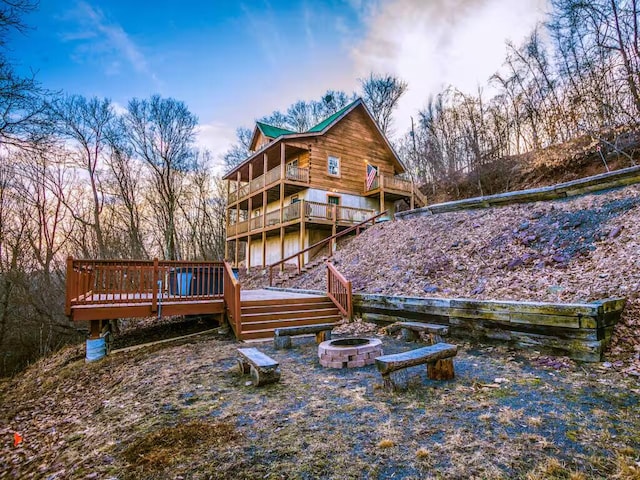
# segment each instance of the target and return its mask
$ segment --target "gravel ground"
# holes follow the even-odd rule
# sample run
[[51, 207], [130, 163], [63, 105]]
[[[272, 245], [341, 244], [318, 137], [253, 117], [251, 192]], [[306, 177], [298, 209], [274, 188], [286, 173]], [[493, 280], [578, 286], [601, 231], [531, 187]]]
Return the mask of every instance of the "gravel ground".
[[[210, 335], [109, 357], [98, 363], [84, 364], [79, 350], [67, 349], [35, 365], [11, 381], [0, 386], [0, 478], [195, 478], [327, 479], [530, 478], [577, 479], [588, 478], [640, 478], [640, 419], [637, 414], [639, 387], [613, 369], [597, 365], [578, 365], [567, 359], [554, 359], [534, 354], [527, 355], [495, 347], [461, 345], [455, 361], [456, 379], [444, 382], [428, 381], [423, 367], [414, 367], [399, 376], [408, 389], [391, 393], [381, 388], [381, 379], [374, 366], [347, 370], [323, 369], [317, 361], [317, 347], [312, 337], [296, 338], [293, 349], [274, 351], [270, 342], [256, 345], [281, 363], [282, 381], [256, 389], [238, 374], [234, 349], [242, 345], [229, 338]], [[384, 353], [394, 353], [418, 346], [382, 336]], [[13, 431], [17, 431], [25, 438], [19, 446], [13, 446]]]

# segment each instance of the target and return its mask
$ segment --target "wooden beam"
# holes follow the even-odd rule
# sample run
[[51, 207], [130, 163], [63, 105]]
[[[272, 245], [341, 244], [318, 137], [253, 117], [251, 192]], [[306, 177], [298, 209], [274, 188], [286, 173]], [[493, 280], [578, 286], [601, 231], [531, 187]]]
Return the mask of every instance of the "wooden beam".
[[262, 265], [265, 269], [267, 265], [266, 260], [266, 231], [262, 231]]
[[[284, 227], [280, 227], [280, 258], [282, 261], [285, 257], [285, 241], [284, 243], [285, 235], [285, 231]], [[282, 272], [283, 270], [284, 272], [284, 263], [281, 263], [280, 267]]]
[[[305, 219], [303, 215], [304, 213], [304, 200], [302, 200], [300, 206], [301, 212], [300, 227], [299, 250], [301, 251], [305, 249], [307, 245], [306, 244], [306, 223]], [[303, 253], [300, 261], [302, 266], [304, 266], [306, 262], [306, 258], [307, 253]]]
[[280, 199], [280, 223], [283, 223], [284, 219], [283, 209], [284, 207], [285, 183], [285, 163], [286, 159], [285, 144], [281, 142], [280, 169], [281, 167], [280, 184], [280, 195], [279, 201]]

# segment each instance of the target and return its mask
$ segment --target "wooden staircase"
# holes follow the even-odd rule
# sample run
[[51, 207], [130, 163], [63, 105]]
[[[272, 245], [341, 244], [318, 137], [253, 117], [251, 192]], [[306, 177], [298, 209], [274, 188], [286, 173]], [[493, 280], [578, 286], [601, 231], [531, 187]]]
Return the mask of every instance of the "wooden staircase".
[[274, 329], [291, 326], [312, 325], [326, 323], [337, 323], [341, 321], [342, 317], [339, 310], [329, 297], [319, 295], [302, 298], [282, 298], [266, 300], [241, 300], [241, 320], [242, 326], [239, 339], [244, 340], [252, 339], [269, 338], [274, 337]]
[[289, 280], [298, 277], [299, 275], [325, 263], [328, 258], [325, 254], [315, 258], [300, 269], [300, 274], [297, 270], [293, 271], [289, 271], [281, 272], [273, 281], [273, 286], [280, 287]]

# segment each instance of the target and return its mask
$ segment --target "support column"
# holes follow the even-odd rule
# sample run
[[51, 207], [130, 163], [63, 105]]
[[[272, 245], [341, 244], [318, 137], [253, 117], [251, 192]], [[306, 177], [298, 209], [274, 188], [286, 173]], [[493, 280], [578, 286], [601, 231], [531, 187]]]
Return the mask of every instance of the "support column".
[[[280, 230], [280, 258], [282, 261], [285, 257], [285, 229], [281, 225]], [[280, 270], [284, 272], [284, 263], [280, 263]]]
[[266, 239], [267, 241], [266, 233], [264, 230], [262, 233], [262, 265], [265, 269], [267, 265], [266, 260]]
[[412, 182], [411, 194], [410, 201], [410, 208], [412, 211], [415, 207], [415, 185], [413, 181]]
[[[305, 220], [304, 215], [301, 215], [300, 224], [299, 250], [300, 252], [306, 248], [306, 224]], [[306, 263], [306, 259], [307, 253], [303, 253], [301, 260], [301, 266], [303, 267]], [[301, 213], [305, 212], [301, 209], [304, 207], [304, 199], [300, 205]]]
[[251, 266], [251, 236], [252, 222], [251, 222], [253, 206], [253, 198], [251, 188], [251, 182], [253, 179], [253, 166], [250, 162], [248, 166], [249, 172], [249, 196], [248, 200], [247, 229], [247, 233], [246, 260], [246, 270], [248, 274]]
[[235, 252], [234, 265], [237, 269], [239, 262], [238, 263], [239, 254], [239, 241], [237, 237], [235, 240]]
[[229, 261], [229, 242], [225, 240], [225, 248], [224, 259], [227, 261]]
[[281, 142], [280, 163], [280, 170], [281, 168], [280, 177], [280, 191], [279, 195], [280, 205], [280, 222], [283, 223], [284, 221], [284, 217], [283, 210], [284, 206], [285, 186], [285, 163], [286, 157], [285, 148], [285, 144]]

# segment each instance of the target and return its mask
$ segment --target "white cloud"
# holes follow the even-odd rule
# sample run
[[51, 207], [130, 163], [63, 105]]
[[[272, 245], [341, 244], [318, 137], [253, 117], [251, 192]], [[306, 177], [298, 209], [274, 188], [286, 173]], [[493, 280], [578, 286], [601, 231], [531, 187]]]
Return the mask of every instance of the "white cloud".
[[424, 106], [428, 97], [441, 91], [445, 86], [452, 85], [465, 92], [476, 92], [478, 85], [485, 85], [489, 77], [501, 67], [506, 53], [505, 42], [509, 39], [517, 43], [532, 31], [536, 23], [544, 19], [546, 0], [434, 0], [427, 2], [423, 0], [391, 0], [370, 10], [365, 19], [366, 29], [365, 38], [351, 50], [358, 76], [364, 76], [370, 71], [396, 74], [409, 83], [408, 93], [402, 98], [396, 115], [395, 129], [399, 133], [406, 131], [410, 124], [410, 117]]
[[210, 151], [213, 161], [212, 167], [215, 174], [221, 174], [224, 168], [222, 157], [236, 140], [235, 127], [231, 127], [221, 122], [213, 121], [215, 122], [201, 124], [196, 127], [196, 146], [201, 149], [206, 149]]
[[105, 73], [113, 75], [121, 73], [123, 63], [127, 64], [135, 71], [146, 75], [157, 84], [158, 80], [154, 72], [152, 72], [146, 58], [141, 49], [121, 25], [107, 18], [103, 11], [85, 1], [78, 1], [75, 8], [65, 13], [63, 19], [74, 22], [76, 30], [62, 34], [62, 40], [75, 43], [76, 47], [74, 57], [78, 61], [83, 62], [87, 60], [92, 60], [101, 63]]

